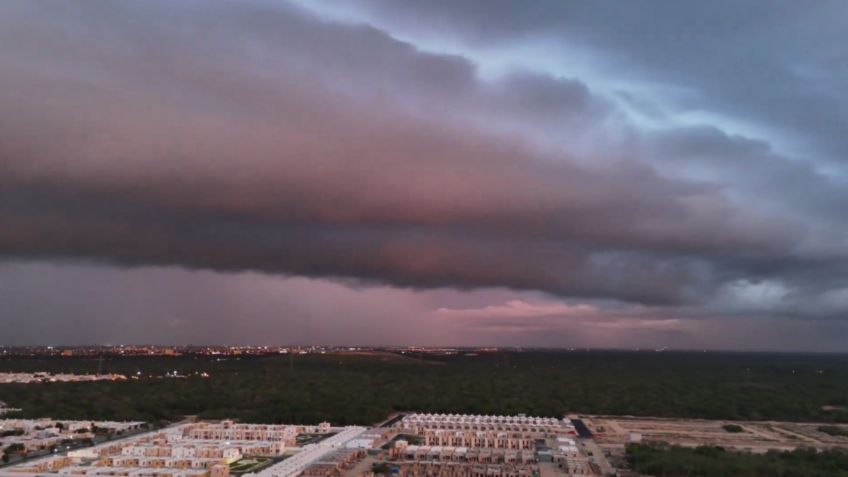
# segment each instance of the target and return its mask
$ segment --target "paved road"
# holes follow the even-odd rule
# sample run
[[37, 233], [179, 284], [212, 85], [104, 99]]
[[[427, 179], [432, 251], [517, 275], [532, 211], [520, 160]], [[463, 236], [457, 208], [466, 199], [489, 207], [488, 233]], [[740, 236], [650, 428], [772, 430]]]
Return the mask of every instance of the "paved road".
[[615, 475], [615, 469], [608, 461], [603, 451], [593, 439], [581, 439], [580, 442], [582, 444], [587, 455], [591, 453], [590, 461], [598, 465], [601, 471], [602, 475], [606, 476], [609, 475]]
[[396, 415], [392, 416], [382, 423], [377, 426], [377, 427], [384, 428], [390, 427], [402, 419], [406, 416], [406, 413], [399, 413]]

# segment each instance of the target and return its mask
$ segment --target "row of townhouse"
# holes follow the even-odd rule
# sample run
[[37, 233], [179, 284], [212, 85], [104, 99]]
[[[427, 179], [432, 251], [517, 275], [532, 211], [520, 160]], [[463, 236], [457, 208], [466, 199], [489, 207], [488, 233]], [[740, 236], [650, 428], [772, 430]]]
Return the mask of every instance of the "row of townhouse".
[[99, 421], [77, 420], [59, 420], [47, 418], [41, 418], [37, 419], [0, 419], [0, 430], [12, 430], [16, 429], [21, 430], [26, 434], [40, 433], [44, 432], [58, 435], [67, 434], [73, 434], [83, 430], [90, 430], [96, 428], [108, 429], [114, 432], [137, 430], [141, 429], [145, 426], [145, 422], [125, 421]]
[[172, 447], [169, 445], [161, 445], [140, 443], [135, 445], [130, 445], [124, 446], [121, 450], [121, 455], [125, 456], [144, 457], [162, 457], [171, 456], [172, 452]]
[[524, 424], [540, 426], [558, 426], [565, 422], [571, 422], [567, 419], [561, 419], [546, 417], [536, 417], [519, 415], [515, 416], [485, 415], [461, 414], [427, 413], [413, 413], [405, 416], [404, 419], [417, 420], [436, 422], [440, 421], [453, 422], [480, 423], [497, 424], [497, 423], [512, 424]]
[[41, 450], [48, 449], [52, 447], [61, 445], [65, 441], [73, 439], [74, 437], [81, 439], [91, 435], [73, 436], [75, 437], [66, 436], [48, 436], [38, 437], [23, 435], [25, 436], [11, 436], [0, 439], [0, 449], [7, 447], [13, 444], [19, 444], [23, 446], [24, 453], [28, 453]]
[[515, 432], [491, 431], [462, 431], [438, 429], [427, 429], [421, 434], [425, 444], [441, 446], [460, 446], [484, 448], [513, 449], [534, 449], [534, 438], [525, 434]]
[[71, 451], [68, 455], [72, 458], [74, 463], [78, 464], [84, 461], [88, 461], [115, 456], [129, 456], [166, 457], [171, 455], [171, 443], [179, 434], [179, 429], [183, 426], [179, 426], [169, 429], [132, 438], [105, 442], [92, 447]]
[[529, 465], [501, 465], [469, 464], [449, 462], [445, 463], [416, 462], [412, 463], [403, 463], [396, 465], [393, 474], [399, 477], [533, 477], [535, 468]]
[[[233, 440], [222, 442], [212, 440], [208, 441], [198, 440], [186, 445], [175, 446], [174, 449], [180, 449], [176, 452], [188, 454], [191, 454], [190, 446], [197, 446], [197, 448], [206, 448], [233, 449], [237, 450], [242, 456], [255, 457], [260, 456], [264, 457], [275, 456], [279, 456], [285, 453], [288, 449], [296, 446], [296, 441], [261, 441]], [[212, 450], [206, 449], [200, 451], [200, 455], [211, 455]]]
[[123, 449], [127, 444], [121, 441], [112, 441], [110, 442], [106, 442], [89, 449], [91, 453], [95, 453], [101, 457], [120, 454], [122, 453]]
[[[222, 447], [219, 445], [183, 445], [173, 446], [171, 450], [171, 456], [177, 458], [213, 458], [222, 459], [228, 462], [234, 462], [242, 457], [241, 446], [233, 445], [231, 442], [230, 446]], [[252, 443], [243, 445], [244, 448], [253, 450], [260, 449], [264, 451], [265, 447], [260, 444]], [[266, 443], [282, 452], [282, 449], [279, 443], [270, 443]], [[269, 450], [266, 455], [277, 455], [277, 453]]]
[[127, 380], [126, 376], [118, 374], [69, 374], [67, 373], [53, 374], [45, 372], [29, 373], [14, 373], [0, 372], [0, 384], [13, 383], [22, 383], [27, 384], [31, 383], [52, 382], [71, 382], [94, 381], [109, 380], [113, 381], [118, 380]]
[[222, 464], [218, 464], [210, 468], [198, 469], [188, 468], [184, 469], [178, 468], [148, 468], [126, 467], [104, 467], [82, 466], [67, 467], [60, 470], [59, 474], [64, 477], [82, 476], [103, 477], [229, 477], [229, 466]]
[[14, 431], [12, 435], [0, 437], [0, 449], [13, 444], [22, 444], [26, 453], [46, 449], [78, 440], [90, 438], [94, 436], [91, 430], [96, 427], [109, 429], [114, 432], [123, 432], [140, 429], [146, 424], [139, 422], [89, 421], [80, 421], [58, 420], [44, 418], [40, 419], [6, 419], [0, 420], [0, 432]]
[[577, 434], [570, 420], [565, 419], [561, 420], [550, 418], [531, 418], [499, 419], [500, 416], [487, 417], [463, 416], [451, 418], [457, 415], [427, 414], [410, 414], [394, 425], [420, 434], [426, 429], [461, 430], [472, 431], [490, 431], [519, 432], [537, 435]]
[[32, 473], [55, 472], [71, 464], [71, 458], [64, 456], [57, 456], [48, 458], [40, 459], [15, 466], [7, 469], [7, 471], [17, 473]]
[[210, 440], [206, 441], [196, 441], [189, 443], [168, 443], [164, 441], [141, 442], [131, 445], [124, 446], [120, 451], [121, 455], [142, 457], [218, 458], [231, 462], [243, 456], [278, 456], [283, 454], [288, 446], [295, 446], [295, 441], [222, 441]]
[[109, 467], [130, 467], [153, 468], [174, 468], [185, 469], [190, 468], [201, 469], [210, 468], [215, 465], [220, 464], [227, 464], [230, 463], [220, 458], [200, 458], [178, 457], [147, 457], [125, 456], [124, 455], [108, 457], [100, 460], [96, 466]]
[[287, 441], [295, 439], [299, 434], [308, 433], [329, 433], [331, 429], [330, 424], [325, 422], [315, 426], [281, 425], [247, 424], [237, 423], [227, 420], [216, 423], [199, 423], [186, 427], [183, 432], [185, 437], [193, 439], [238, 440], [278, 440]]
[[14, 408], [9, 406], [4, 402], [0, 400], [0, 417], [4, 414], [16, 412], [20, 412], [22, 409], [18, 408]]
[[403, 441], [398, 441], [390, 454], [394, 460], [415, 461], [444, 462], [477, 463], [508, 464], [529, 464], [536, 462], [535, 453], [530, 450], [487, 449], [447, 446], [428, 446], [408, 445]]

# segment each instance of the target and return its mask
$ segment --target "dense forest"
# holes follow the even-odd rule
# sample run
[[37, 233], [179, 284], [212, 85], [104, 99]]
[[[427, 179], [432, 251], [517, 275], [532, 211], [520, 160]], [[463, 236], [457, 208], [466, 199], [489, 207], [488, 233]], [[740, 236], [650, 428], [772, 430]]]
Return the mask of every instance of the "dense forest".
[[[95, 372], [102, 365], [102, 371], [140, 376], [123, 382], [0, 384], [0, 401], [23, 409], [23, 416], [49, 416], [55, 418], [173, 420], [184, 414], [212, 418], [231, 417], [254, 422], [317, 422], [325, 419], [338, 424], [378, 422], [394, 411], [403, 410], [497, 414], [527, 413], [532, 415], [561, 416], [568, 412], [735, 419], [767, 419], [848, 422], [848, 355], [828, 355], [638, 352], [561, 352], [482, 353], [476, 356], [402, 355], [383, 353], [372, 355], [300, 355], [291, 360], [285, 355], [219, 358], [206, 356], [162, 357], [108, 357], [101, 363], [95, 358], [0, 358], [0, 371]], [[161, 378], [164, 373], [176, 371], [187, 378]], [[195, 373], [209, 373], [208, 379]]]
[[765, 454], [756, 454], [728, 451], [718, 447], [707, 447], [689, 448], [659, 445], [632, 444], [627, 447], [627, 461], [633, 470], [658, 477], [848, 477], [848, 452], [839, 448], [818, 453], [815, 449], [801, 449], [793, 451], [770, 451]]

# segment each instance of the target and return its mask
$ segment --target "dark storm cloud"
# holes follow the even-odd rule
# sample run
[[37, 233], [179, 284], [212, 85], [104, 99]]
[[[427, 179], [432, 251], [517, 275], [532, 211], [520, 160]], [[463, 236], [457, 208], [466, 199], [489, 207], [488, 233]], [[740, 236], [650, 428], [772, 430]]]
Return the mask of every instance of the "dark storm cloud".
[[[132, 265], [174, 265], [230, 271], [249, 270], [319, 277], [343, 277], [410, 287], [505, 287], [546, 291], [558, 295], [654, 304], [700, 305], [731, 313], [737, 309], [807, 316], [836, 316], [847, 308], [845, 230], [837, 215], [848, 194], [841, 176], [826, 175], [813, 164], [778, 151], [766, 140], [740, 137], [715, 126], [670, 125], [647, 129], [629, 117], [615, 99], [596, 92], [589, 81], [523, 69], [495, 78], [484, 78], [473, 58], [420, 50], [373, 26], [328, 22], [292, 6], [267, 6], [260, 3], [158, 2], [65, 3], [7, 2], [0, 18], [0, 174], [0, 254], [21, 258], [83, 258]], [[469, 34], [498, 39], [560, 33], [558, 24], [540, 16], [494, 14], [492, 27]], [[440, 9], [458, 36], [467, 32], [465, 12], [473, 3]], [[771, 303], [748, 297], [764, 287], [777, 290]], [[827, 308], [799, 303], [831, 296]], [[731, 28], [714, 17], [717, 35]]]
[[400, 25], [397, 29], [452, 36], [480, 47], [543, 39], [549, 43], [548, 54], [569, 60], [569, 50], [561, 51], [557, 47], [567, 46], [588, 51], [604, 64], [608, 75], [622, 74], [628, 79], [646, 79], [678, 89], [674, 104], [676, 111], [720, 111], [725, 115], [779, 129], [781, 133], [806, 139], [803, 147], [844, 165], [848, 144], [842, 132], [848, 122], [848, 97], [843, 93], [848, 86], [848, 35], [844, 26], [848, 5], [838, 0], [824, 1], [811, 5], [790, 1], [748, 1], [680, 2], [676, 1], [586, 2], [541, 1], [529, 3], [505, 1], [431, 1], [406, 5], [388, 0], [362, 0], [355, 3], [383, 25]]

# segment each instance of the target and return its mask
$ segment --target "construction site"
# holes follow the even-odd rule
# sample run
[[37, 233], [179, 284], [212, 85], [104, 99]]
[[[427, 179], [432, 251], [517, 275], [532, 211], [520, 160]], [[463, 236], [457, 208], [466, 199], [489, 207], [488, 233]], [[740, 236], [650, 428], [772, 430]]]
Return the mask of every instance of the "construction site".
[[608, 455], [617, 456], [623, 455], [627, 443], [660, 443], [685, 447], [714, 446], [737, 451], [762, 454], [771, 450], [790, 451], [800, 448], [813, 448], [819, 450], [838, 448], [848, 449], [848, 437], [825, 432], [829, 428], [821, 423], [804, 423], [773, 421], [742, 421], [658, 418], [647, 417], [579, 415], [580, 419], [591, 433], [593, 441]]

